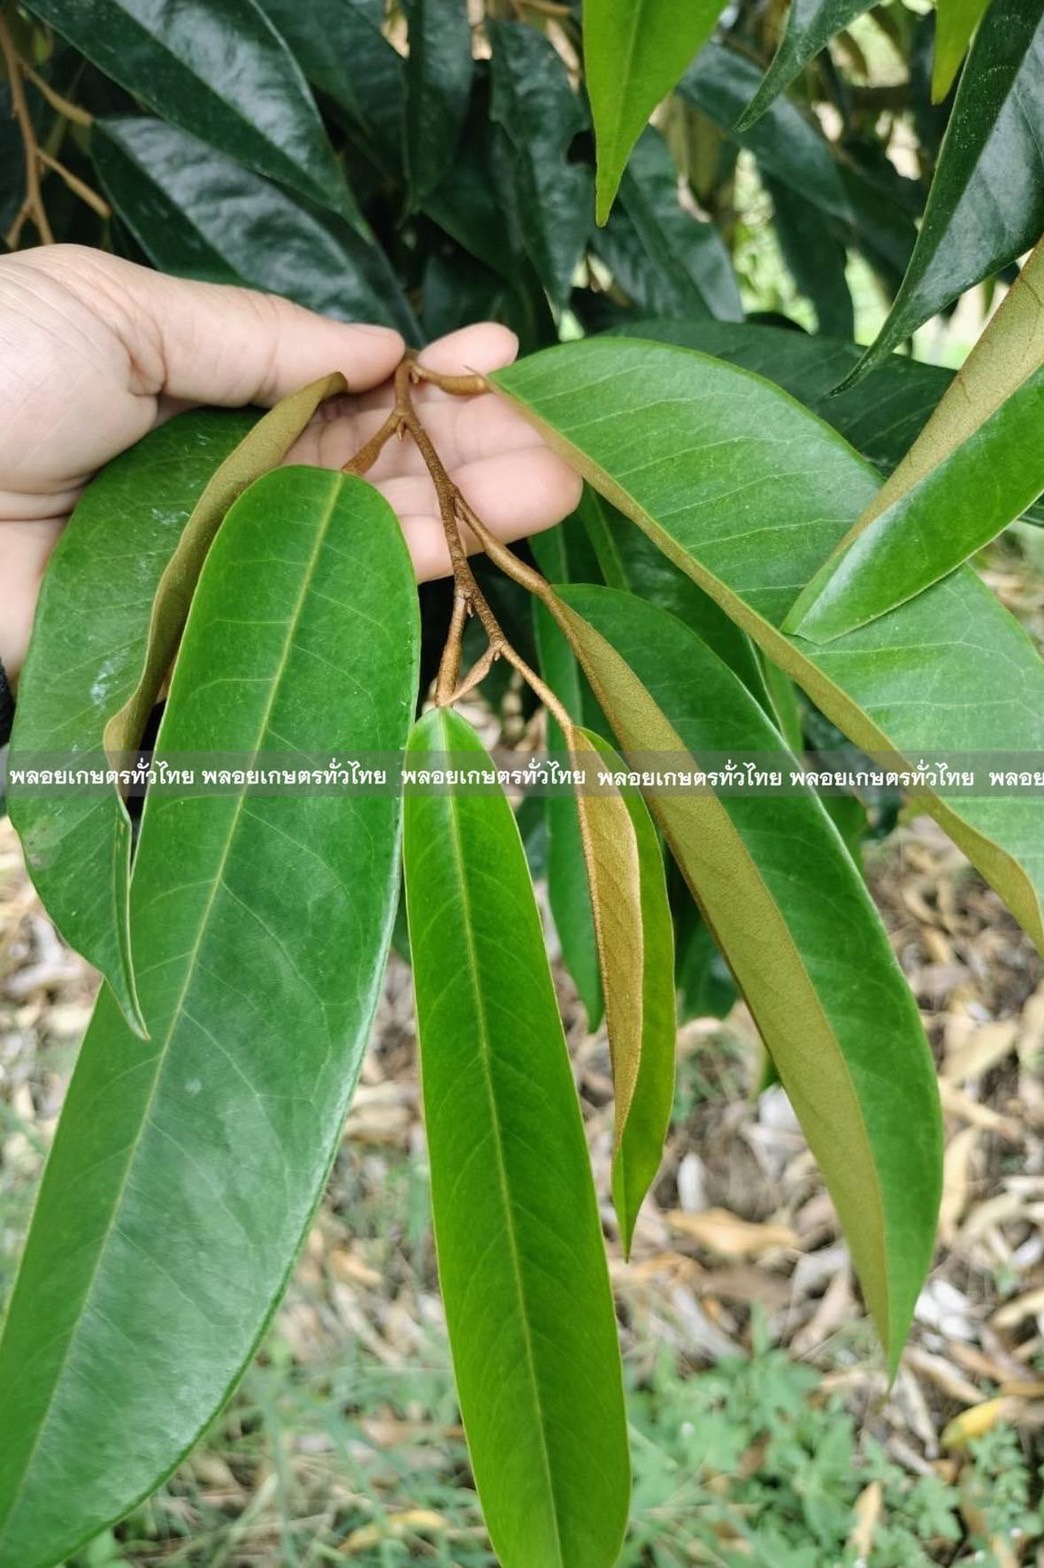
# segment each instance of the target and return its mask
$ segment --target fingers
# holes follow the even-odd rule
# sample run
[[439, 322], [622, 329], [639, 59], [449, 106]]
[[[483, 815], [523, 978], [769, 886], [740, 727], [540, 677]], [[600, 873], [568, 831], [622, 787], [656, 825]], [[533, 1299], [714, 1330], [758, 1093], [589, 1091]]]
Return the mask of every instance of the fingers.
[[309, 382], [339, 369], [353, 390], [364, 391], [387, 379], [401, 358], [405, 344], [398, 333], [381, 326], [355, 325], [330, 320], [280, 298], [243, 288], [178, 279], [82, 247], [62, 246], [41, 254], [35, 265], [55, 276], [121, 339], [128, 359], [128, 390], [136, 394], [218, 405], [271, 404]]
[[[548, 449], [541, 447], [469, 463], [451, 474], [466, 499], [483, 520], [503, 541], [510, 542], [549, 528], [571, 512], [579, 502], [582, 483], [578, 475]], [[419, 582], [448, 575], [451, 569], [433, 487], [428, 477], [408, 475], [391, 478], [377, 487], [398, 513]], [[479, 546], [469, 535], [465, 542], [473, 553]]]
[[[419, 363], [442, 374], [453, 375], [473, 373], [486, 374], [513, 363], [518, 353], [518, 338], [510, 329], [497, 323], [487, 322], [467, 327], [447, 335], [428, 346], [418, 356]], [[426, 390], [431, 395], [448, 396], [429, 386]]]
[[[451, 469], [502, 453], [535, 448], [543, 444], [539, 433], [513, 409], [492, 394], [468, 398], [440, 395], [438, 400], [425, 402], [421, 411], [425, 425], [446, 465]], [[314, 462], [328, 468], [341, 468], [383, 423], [388, 410], [378, 408], [356, 411], [343, 399], [340, 406], [310, 428], [292, 452], [290, 461]], [[386, 446], [367, 476], [375, 483], [406, 474], [425, 474], [424, 458], [412, 440], [393, 440]]]

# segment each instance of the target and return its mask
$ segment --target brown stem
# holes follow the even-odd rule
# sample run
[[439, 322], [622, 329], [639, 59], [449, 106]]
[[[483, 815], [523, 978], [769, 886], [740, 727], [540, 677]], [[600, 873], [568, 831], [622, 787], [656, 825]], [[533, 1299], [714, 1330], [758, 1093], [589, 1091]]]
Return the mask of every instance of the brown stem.
[[490, 644], [482, 655], [475, 663], [453, 692], [450, 701], [455, 702], [461, 699], [481, 683], [489, 673], [502, 651]]
[[22, 65], [6, 22], [0, 15], [0, 49], [6, 68], [10, 86], [13, 115], [18, 124], [23, 144], [25, 168], [26, 196], [23, 207], [6, 238], [9, 248], [13, 249], [19, 238], [26, 218], [31, 218], [42, 243], [52, 245], [55, 241], [42, 199], [40, 183], [39, 149], [24, 88]]
[[86, 128], [92, 125], [94, 116], [59, 93], [26, 62], [21, 61], [22, 76], [32, 84], [55, 112], [71, 122]]
[[459, 589], [455, 594], [451, 622], [437, 675], [435, 701], [438, 706], [444, 706], [452, 702], [459, 679], [463, 634], [469, 614], [469, 600]]
[[59, 176], [71, 191], [103, 219], [108, 219], [111, 215], [111, 209], [108, 203], [95, 191], [43, 148], [38, 148], [37, 155], [40, 162]]
[[456, 375], [444, 374], [425, 366], [416, 359], [411, 359], [410, 364], [411, 379], [416, 383], [425, 383], [430, 384], [447, 393], [459, 396], [472, 396], [482, 394], [490, 389], [485, 377], [478, 373]]
[[[483, 523], [455, 485], [413, 403], [412, 384], [426, 379], [446, 390], [468, 396], [484, 389], [478, 377], [445, 377], [425, 372], [407, 355], [398, 366], [394, 379], [394, 406], [382, 426], [343, 467], [345, 472], [361, 474], [368, 470], [394, 434], [408, 434], [418, 448], [434, 486], [455, 585], [453, 616], [436, 681], [435, 702], [442, 707], [477, 685], [498, 657], [504, 657], [520, 674], [567, 734], [573, 726], [569, 715], [549, 687], [510, 644], [473, 574], [461, 530], [462, 524], [470, 528], [490, 559], [508, 575], [546, 603], [554, 599], [550, 588], [541, 575], [514, 556]], [[459, 674], [464, 627], [470, 613], [478, 616], [490, 643], [486, 653], [459, 684]]]

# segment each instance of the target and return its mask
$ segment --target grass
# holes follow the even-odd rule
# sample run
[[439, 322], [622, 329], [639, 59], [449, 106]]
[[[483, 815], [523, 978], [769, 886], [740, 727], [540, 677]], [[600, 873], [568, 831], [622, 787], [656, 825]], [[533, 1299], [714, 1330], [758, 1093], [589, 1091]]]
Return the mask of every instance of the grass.
[[[419, 1563], [438, 1568], [495, 1568], [469, 1475], [440, 1310], [434, 1295], [424, 1165], [405, 1150], [344, 1154], [335, 1185], [336, 1204], [314, 1233], [275, 1330], [230, 1407], [195, 1454], [148, 1504], [71, 1561], [70, 1567], [307, 1568], [348, 1561], [383, 1568]], [[701, 1370], [663, 1340], [629, 1337], [627, 1364], [635, 1485], [631, 1530], [620, 1568], [859, 1568], [918, 1568], [949, 1562], [1003, 1568], [1024, 1560], [1022, 1547], [1044, 1539], [1033, 1474], [1014, 1431], [1000, 1426], [972, 1444], [960, 1475], [911, 1474], [860, 1423], [838, 1392], [828, 1392], [821, 1373], [772, 1346], [755, 1311], [749, 1353]], [[343, 1206], [352, 1212], [350, 1244], [336, 1211]]]

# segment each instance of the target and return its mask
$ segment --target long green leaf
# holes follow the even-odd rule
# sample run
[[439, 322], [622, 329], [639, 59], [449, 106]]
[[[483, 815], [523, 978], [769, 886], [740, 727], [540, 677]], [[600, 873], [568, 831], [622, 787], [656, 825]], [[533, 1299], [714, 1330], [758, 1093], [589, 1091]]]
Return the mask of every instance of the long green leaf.
[[785, 184], [763, 171], [762, 178], [765, 189], [772, 202], [775, 228], [784, 260], [799, 290], [814, 305], [819, 333], [843, 339], [854, 337], [854, 306], [846, 275], [848, 257], [844, 240], [836, 232], [839, 225]]
[[[864, 885], [820, 802], [812, 794], [718, 797], [714, 793], [651, 793], [648, 801], [688, 882], [734, 972], [799, 1116], [841, 1217], [893, 1373], [931, 1256], [941, 1185], [941, 1122], [933, 1066], [916, 1007]], [[733, 673], [679, 621], [630, 595], [596, 587], [568, 586], [561, 591], [560, 618], [625, 750], [664, 757], [664, 767], [693, 767], [706, 752], [785, 752], [783, 740]]]
[[827, 141], [816, 125], [787, 100], [777, 100], [757, 125], [739, 131], [735, 123], [762, 77], [758, 68], [750, 59], [723, 45], [710, 43], [678, 84], [679, 92], [753, 154], [764, 168], [806, 200], [843, 221], [851, 221], [852, 213], [843, 178]]
[[[622, 1543], [630, 1489], [625, 1418], [614, 1313], [586, 1144], [531, 885], [516, 825], [506, 799], [451, 786], [446, 793], [407, 796], [404, 856], [438, 1262], [462, 1415], [489, 1532], [503, 1568], [612, 1568]], [[420, 721], [409, 741], [413, 760], [432, 752], [485, 757], [480, 741], [460, 717], [437, 709]]]
[[[43, 585], [20, 689], [21, 697], [11, 745], [12, 756], [61, 752], [63, 766], [104, 767], [109, 753], [135, 749], [172, 660], [206, 552], [230, 505], [257, 476], [281, 462], [323, 399], [344, 387], [337, 374], [293, 394], [265, 415], [190, 413], [159, 428], [110, 466], [88, 487], [58, 543]], [[104, 974], [128, 1017], [140, 1028], [128, 918], [130, 823], [120, 795], [45, 795], [16, 783], [9, 789], [10, 809], [36, 887], [66, 939]]]
[[961, 77], [913, 257], [890, 314], [855, 375], [865, 373], [965, 290], [1004, 267], [1038, 240], [1044, 227], [1044, 142], [1039, 89], [1044, 76], [1044, 0], [993, 0], [981, 23]]
[[1037, 944], [1044, 945], [1040, 898], [1044, 883], [1044, 850], [1036, 801], [983, 795], [939, 796], [930, 775], [949, 754], [1044, 751], [1044, 667], [1026, 635], [967, 566], [888, 615], [823, 648], [779, 631], [794, 600], [877, 491], [876, 474], [831, 430], [777, 388], [729, 365], [664, 345], [598, 338], [551, 349], [495, 374], [494, 383], [575, 465], [735, 619], [845, 733], [865, 749], [933, 760], [924, 783], [924, 803], [1001, 893]]
[[739, 130], [746, 130], [760, 117], [830, 40], [871, 7], [873, 0], [791, 0], [783, 35], [768, 71], [739, 123]]
[[650, 126], [639, 139], [619, 185], [620, 199], [605, 228], [592, 236], [592, 247], [613, 273], [613, 279], [641, 312], [689, 317], [709, 315], [726, 320], [743, 320], [743, 311], [737, 281], [727, 249], [715, 226], [684, 209], [679, 200], [678, 171], [662, 136]]
[[[226, 794], [157, 795], [147, 801], [134, 877], [132, 907], [142, 1006], [152, 1039], [139, 1042], [103, 989], [78, 1062], [46, 1171], [0, 1345], [4, 1441], [0, 1451], [0, 1566], [50, 1568], [145, 1496], [181, 1459], [228, 1394], [258, 1343], [285, 1282], [333, 1158], [379, 992], [397, 894], [400, 800], [391, 793], [346, 798], [339, 792], [275, 795], [247, 784]], [[364, 482], [317, 470], [284, 468], [260, 481], [235, 505], [206, 563], [175, 674], [158, 744], [167, 752], [273, 752], [294, 768], [329, 749], [331, 733], [361, 751], [402, 752], [416, 691], [419, 635], [413, 572], [393, 513]]]
[[154, 0], [34, 0], [26, 8], [58, 31], [100, 69], [155, 112], [260, 173], [287, 184], [345, 217], [364, 233], [368, 230], [339, 168], [303, 74], [278, 33], [254, 0], [221, 0], [220, 5], [157, 5]]
[[376, 322], [395, 327], [416, 341], [420, 336], [416, 320], [381, 249], [365, 242], [347, 224], [313, 211], [276, 186], [188, 134], [158, 119], [128, 117], [96, 121], [91, 134], [91, 155], [114, 208], [157, 267], [166, 272], [247, 285], [284, 296], [314, 310], [342, 320]]
[[[606, 1000], [606, 1021], [613, 1071], [615, 1110], [615, 1137], [612, 1176], [613, 1195], [625, 1254], [629, 1253], [638, 1211], [659, 1169], [673, 1105], [675, 1068], [674, 937], [660, 842], [640, 792], [625, 783], [614, 791], [578, 790], [577, 799], [584, 840]], [[570, 741], [577, 759], [593, 775], [624, 773], [624, 763], [602, 737], [591, 731], [573, 730]]]
[[785, 627], [815, 641], [827, 641], [891, 609], [947, 574], [1011, 522], [1044, 490], [1044, 373], [1044, 244], [1040, 243], [910, 451], [795, 603]]
[[670, 92], [712, 32], [722, 7], [722, 0], [691, 0], [681, 8], [672, 0], [637, 0], [622, 6], [615, 0], [587, 0], [584, 11], [584, 66], [595, 129], [597, 157], [596, 215], [599, 226], [605, 223], [632, 150], [656, 106]]
[[452, 165], [455, 149], [466, 116], [473, 71], [472, 42], [467, 0], [410, 0], [407, 8], [409, 52], [406, 67], [406, 147], [408, 175], [415, 206], [436, 188]]
[[492, 118], [502, 127], [512, 152], [511, 169], [521, 219], [525, 249], [553, 303], [561, 305], [568, 298], [573, 271], [579, 261], [590, 226], [591, 175], [587, 166], [567, 160], [572, 139], [586, 126], [586, 115], [571, 85], [566, 65], [551, 42], [525, 22], [493, 22], [487, 23], [492, 45]]

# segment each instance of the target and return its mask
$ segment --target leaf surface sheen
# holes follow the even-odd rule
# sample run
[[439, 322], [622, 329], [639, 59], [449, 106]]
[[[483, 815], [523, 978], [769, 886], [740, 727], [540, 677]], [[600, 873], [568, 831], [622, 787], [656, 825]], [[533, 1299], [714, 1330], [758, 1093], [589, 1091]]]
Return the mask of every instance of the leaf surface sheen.
[[365, 242], [349, 225], [302, 202], [233, 159], [206, 146], [189, 133], [155, 118], [124, 117], [94, 121], [91, 153], [107, 196], [138, 242], [161, 271], [207, 280], [244, 285], [283, 296], [335, 319], [385, 324], [416, 340], [420, 336], [415, 317], [382, 250]]
[[[332, 1161], [378, 997], [397, 896], [400, 800], [392, 796], [272, 795], [246, 784], [227, 794], [152, 795], [146, 805], [131, 892], [141, 1000], [151, 1039], [136, 1038], [103, 988], [78, 1061], [50, 1156], [0, 1344], [4, 1442], [0, 1455], [0, 1566], [48, 1568], [132, 1507], [174, 1468], [225, 1399], [254, 1350], [282, 1291]], [[402, 751], [411, 719], [417, 679], [419, 632], [413, 571], [393, 512], [365, 482], [313, 469], [283, 469], [262, 479], [236, 503], [207, 561], [191, 614], [158, 742], [166, 750], [318, 753], [334, 733], [364, 750]]]
[[[504, 1568], [608, 1568], [616, 1561], [626, 1523], [630, 1478], [616, 1325], [587, 1148], [533, 892], [513, 814], [503, 795], [483, 796], [451, 785], [445, 794], [407, 795], [404, 855], [438, 1264], [460, 1402], [481, 1501], [494, 1547]], [[412, 732], [408, 752], [416, 761], [431, 753], [487, 755], [466, 721], [444, 708], [428, 712]]]
[[[491, 381], [575, 466], [711, 596], [856, 744], [869, 751], [895, 752], [912, 762], [954, 754], [1044, 751], [1044, 667], [1026, 635], [969, 568], [962, 568], [896, 610], [823, 648], [778, 630], [800, 591], [877, 491], [877, 476], [839, 437], [777, 388], [718, 360], [660, 345], [594, 339], [545, 351], [494, 375]], [[922, 801], [998, 890], [1039, 945], [1044, 945], [1040, 898], [1044, 883], [1044, 853], [1037, 802], [996, 796], [940, 796], [926, 791]]]
[[33, 0], [27, 9], [57, 30], [103, 72], [149, 106], [156, 113], [252, 168], [288, 185], [344, 216], [365, 234], [369, 231], [341, 172], [305, 78], [280, 35], [254, 0], [180, 0], [174, 6], [162, 0]]

